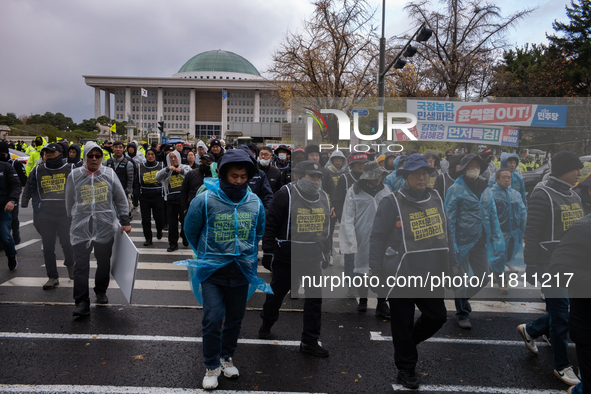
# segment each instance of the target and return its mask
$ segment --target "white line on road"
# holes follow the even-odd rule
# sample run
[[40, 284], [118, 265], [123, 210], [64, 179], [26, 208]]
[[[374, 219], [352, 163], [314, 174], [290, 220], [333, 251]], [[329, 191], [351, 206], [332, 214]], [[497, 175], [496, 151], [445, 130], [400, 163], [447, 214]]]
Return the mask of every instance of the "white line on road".
[[[163, 270], [182, 271], [186, 271], [186, 267], [177, 265], [170, 263], [162, 263], [142, 262], [138, 262], [137, 270]], [[257, 273], [270, 273], [272, 272], [261, 266], [257, 266]], [[67, 267], [63, 266], [64, 260], [56, 260], [57, 265], [58, 263], [58, 268], [63, 268], [64, 271]], [[90, 260], [90, 268], [97, 268], [97, 264], [96, 260]], [[45, 267], [44, 263], [41, 267]]]
[[[166, 290], [187, 291], [191, 291], [190, 285], [188, 280], [171, 281], [153, 280], [135, 280], [134, 285], [134, 290]], [[47, 278], [32, 277], [16, 277], [0, 284], [0, 286], [10, 287], [14, 287], [18, 286], [23, 287], [42, 287], [47, 280]], [[63, 278], [58, 287], [72, 288], [74, 285], [73, 281]], [[119, 288], [115, 281], [111, 281], [108, 288]], [[94, 279], [90, 278], [90, 286], [94, 286]], [[261, 292], [260, 290], [256, 290], [257, 294]]]
[[[92, 340], [94, 339], [120, 341], [140, 341], [163, 342], [179, 342], [202, 343], [202, 337], [157, 336], [139, 335], [117, 335], [95, 334], [66, 334], [44, 333], [32, 333], [0, 332], [0, 338], [27, 339], [47, 339], [70, 340]], [[301, 341], [275, 340], [251, 339], [238, 339], [238, 343], [244, 344], [265, 345], [292, 346], [299, 346]]]
[[33, 223], [33, 220], [31, 220], [24, 222], [20, 222], [19, 225], [19, 227], [25, 226]]
[[[494, 340], [466, 339], [432, 337], [425, 342], [439, 343], [452, 344], [475, 345], [517, 346], [525, 346], [523, 341]], [[392, 341], [392, 336], [383, 336], [380, 332], [370, 331], [370, 340], [377, 341]], [[549, 346], [545, 341], [537, 342], [537, 346]], [[568, 346], [574, 348], [576, 344], [572, 343], [569, 343]]]
[[19, 250], [23, 248], [39, 241], [41, 241], [41, 239], [31, 239], [31, 240], [24, 242], [23, 242], [16, 246], [15, 247], [16, 250]]
[[[76, 385], [0, 385], [0, 392], [5, 393], [115, 393], [156, 394], [172, 393], [179, 394], [200, 394], [211, 393], [211, 390], [188, 388], [143, 387], [119, 386]], [[251, 391], [215, 390], [216, 394], [310, 394], [312, 393], [294, 392], [260, 391]]]
[[564, 391], [560, 390], [544, 390], [512, 388], [502, 387], [465, 386], [457, 385], [451, 385], [447, 386], [443, 385], [421, 385], [418, 390], [413, 390], [405, 388], [397, 384], [392, 385], [394, 391], [431, 392], [456, 392], [479, 393], [511, 394], [555, 394], [560, 393], [564, 394]]

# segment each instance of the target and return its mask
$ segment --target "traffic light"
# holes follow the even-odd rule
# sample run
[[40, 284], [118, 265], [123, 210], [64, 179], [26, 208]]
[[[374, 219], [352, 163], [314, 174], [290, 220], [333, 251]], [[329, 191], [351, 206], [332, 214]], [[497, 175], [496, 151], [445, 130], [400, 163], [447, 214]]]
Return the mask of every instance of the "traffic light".
[[424, 27], [423, 27], [416, 39], [416, 41], [421, 42], [427, 41], [432, 35], [433, 31], [431, 29]]
[[375, 134], [377, 131], [378, 123], [377, 119], [372, 119], [374, 120], [370, 120], [370, 132], [371, 134]]
[[397, 59], [393, 66], [394, 69], [403, 69], [407, 62], [405, 60], [398, 58], [400, 59]]
[[403, 54], [404, 57], [410, 57], [414, 56], [417, 52], [417, 47], [410, 45], [409, 44]]
[[164, 123], [163, 121], [159, 121], [158, 124], [158, 130], [162, 133], [164, 133]]

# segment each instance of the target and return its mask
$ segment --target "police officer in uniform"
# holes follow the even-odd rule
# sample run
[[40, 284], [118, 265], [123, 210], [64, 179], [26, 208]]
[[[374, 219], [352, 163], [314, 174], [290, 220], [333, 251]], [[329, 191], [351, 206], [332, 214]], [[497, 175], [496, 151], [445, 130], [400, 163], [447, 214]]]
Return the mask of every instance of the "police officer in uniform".
[[37, 166], [31, 171], [28, 185], [34, 206], [38, 207], [37, 219], [39, 223], [40, 234], [42, 238], [44, 259], [48, 281], [42, 286], [45, 291], [59, 286], [59, 276], [56, 264], [55, 245], [57, 236], [60, 241], [65, 258], [64, 263], [68, 271], [69, 278], [73, 280], [74, 270], [74, 256], [69, 234], [71, 220], [67, 215], [65, 201], [65, 191], [66, 181], [74, 166], [62, 157], [62, 149], [60, 145], [53, 143], [43, 148], [45, 161]]
[[164, 225], [164, 209], [162, 185], [156, 179], [156, 175], [162, 168], [162, 162], [156, 161], [157, 153], [155, 149], [149, 148], [146, 152], [146, 156], [147, 162], [139, 164], [137, 181], [133, 183], [135, 189], [134, 194], [139, 197], [139, 201], [141, 213], [143, 233], [145, 238], [144, 246], [152, 245], [151, 215], [153, 217], [156, 225], [158, 241], [162, 238], [162, 233]]
[[[271, 284], [274, 294], [267, 294], [261, 315], [263, 323], [259, 331], [259, 338], [270, 338], [271, 328], [279, 317], [279, 310], [287, 293], [291, 288], [293, 297], [297, 293], [299, 286], [298, 278], [302, 275], [321, 276], [321, 264], [324, 269], [329, 265], [326, 255], [330, 252], [329, 231], [330, 225], [330, 209], [328, 196], [321, 188], [323, 174], [320, 164], [314, 161], [303, 161], [294, 169], [301, 174], [297, 182], [283, 186], [276, 194], [268, 211], [265, 233], [263, 239], [263, 266], [273, 272]], [[306, 294], [303, 317], [303, 329], [300, 347], [300, 351], [320, 357], [327, 357], [330, 352], [319, 345], [318, 340], [320, 336], [322, 299], [320, 288], [305, 288]]]
[[[405, 180], [405, 185], [399, 190], [383, 198], [377, 210], [370, 239], [370, 249], [369, 264], [373, 275], [379, 276], [381, 284], [386, 283], [386, 277], [407, 278], [420, 275], [425, 281], [428, 273], [432, 276], [455, 275], [459, 272], [442, 200], [436, 190], [427, 187], [431, 172], [436, 170], [427, 163], [425, 156], [418, 154], [413, 154], [399, 171]], [[393, 341], [395, 352], [395, 364], [398, 370], [397, 383], [407, 388], [418, 389], [420, 381], [415, 371], [418, 358], [417, 345], [434, 335], [447, 320], [447, 313], [444, 301], [444, 286], [437, 287], [432, 291], [410, 286], [404, 288], [400, 287], [392, 287], [388, 296], [392, 315], [391, 324]], [[415, 306], [421, 311], [421, 315], [415, 323]], [[384, 291], [378, 286], [378, 293]]]

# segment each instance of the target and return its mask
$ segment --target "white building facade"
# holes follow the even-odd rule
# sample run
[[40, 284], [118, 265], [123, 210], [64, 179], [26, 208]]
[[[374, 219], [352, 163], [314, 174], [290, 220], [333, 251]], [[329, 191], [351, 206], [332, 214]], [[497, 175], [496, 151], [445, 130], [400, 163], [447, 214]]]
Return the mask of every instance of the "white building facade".
[[[95, 88], [95, 101], [94, 114], [95, 118], [104, 115], [117, 121], [132, 121], [144, 133], [158, 133], [158, 122], [163, 120], [165, 132], [183, 133], [190, 137], [198, 138], [215, 136], [224, 140], [227, 134], [248, 124], [252, 128], [258, 124], [281, 123], [291, 123], [291, 114], [283, 105], [277, 94], [277, 86], [271, 81], [264, 79], [249, 61], [234, 53], [221, 50], [202, 52], [192, 58], [175, 74], [170, 78], [101, 76], [83, 76], [87, 85]], [[114, 96], [114, 113], [111, 117], [111, 95]], [[101, 108], [100, 91], [104, 91], [104, 106]], [[282, 137], [276, 135], [260, 136], [275, 139]], [[260, 130], [269, 130], [261, 125]]]

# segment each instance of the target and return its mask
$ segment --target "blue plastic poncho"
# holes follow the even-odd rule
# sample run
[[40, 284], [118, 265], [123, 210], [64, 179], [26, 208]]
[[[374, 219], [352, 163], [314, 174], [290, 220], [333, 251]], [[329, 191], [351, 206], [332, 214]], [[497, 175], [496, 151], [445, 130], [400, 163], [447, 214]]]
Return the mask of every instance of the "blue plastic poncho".
[[[503, 273], [505, 265], [509, 262], [512, 261], [522, 248], [522, 243], [527, 217], [527, 210], [522, 200], [521, 195], [510, 187], [504, 189], [495, 184], [483, 192], [481, 199], [482, 208], [484, 219], [484, 225], [487, 236], [487, 250], [489, 265], [492, 271], [498, 273]], [[508, 250], [511, 244], [512, 244], [512, 250]]]
[[392, 192], [397, 191], [402, 188], [405, 183], [404, 179], [401, 175], [397, 175], [401, 160], [405, 160], [409, 157], [405, 155], [401, 155], [394, 160], [393, 164], [394, 170], [384, 179], [384, 184], [389, 187]]
[[257, 278], [258, 250], [258, 244], [263, 236], [265, 228], [265, 212], [261, 200], [249, 190], [236, 206], [220, 188], [218, 179], [206, 178], [204, 182], [207, 188], [206, 192], [196, 196], [192, 201], [185, 219], [184, 231], [191, 247], [197, 258], [179, 261], [173, 263], [188, 268], [191, 288], [198, 302], [202, 304], [201, 283], [211, 276], [217, 270], [235, 261], [250, 284], [248, 298], [258, 289], [266, 293], [272, 294], [271, 287], [261, 278]]
[[[511, 173], [512, 177], [511, 188], [520, 194], [524, 203], [527, 208], [527, 201], [525, 191], [525, 185], [522, 177], [519, 172], [517, 172], [518, 167], [516, 167], [516, 170]], [[507, 162], [510, 157], [513, 157], [517, 159], [519, 165], [519, 158], [517, 154], [513, 153], [501, 152], [501, 166], [499, 169], [503, 168], [507, 168]], [[494, 174], [492, 174], [489, 179], [489, 186], [496, 184], [496, 178]]]
[[445, 201], [445, 211], [447, 216], [456, 254], [457, 261], [462, 264], [471, 249], [475, 245], [482, 235], [483, 219], [480, 200], [465, 183], [462, 175], [457, 178], [455, 182], [447, 191]]

